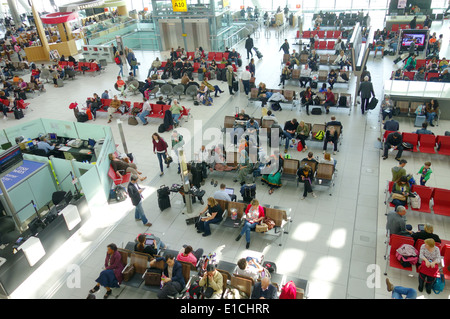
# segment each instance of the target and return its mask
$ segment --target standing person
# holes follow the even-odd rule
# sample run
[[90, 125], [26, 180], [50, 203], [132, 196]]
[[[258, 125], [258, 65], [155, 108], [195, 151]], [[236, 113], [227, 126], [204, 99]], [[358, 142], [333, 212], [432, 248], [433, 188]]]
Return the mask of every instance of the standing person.
[[289, 54], [289, 51], [290, 47], [287, 39], [285, 39], [285, 41], [281, 46], [279, 50], [279, 51], [283, 50], [284, 52], [284, 54]]
[[300, 142], [302, 145], [302, 151], [304, 152], [309, 149], [308, 148], [305, 142], [307, 138], [308, 138], [310, 134], [310, 130], [308, 125], [306, 125], [304, 121], [300, 121], [296, 131], [296, 139], [300, 140]]
[[233, 84], [236, 80], [235, 79], [236, 74], [234, 73], [233, 68], [230, 64], [227, 68], [226, 75], [230, 95], [234, 95], [233, 90]]
[[111, 288], [120, 288], [120, 283], [122, 282], [123, 278], [122, 272], [124, 267], [121, 256], [117, 249], [119, 248], [114, 244], [109, 244], [107, 247], [107, 252], [104, 264], [104, 269], [96, 280], [97, 283], [95, 287], [89, 291], [92, 295], [99, 290], [101, 286], [105, 287], [107, 291], [103, 298], [106, 299], [110, 296], [112, 292]]
[[254, 46], [253, 39], [252, 39], [249, 34], [248, 36], [245, 43], [245, 47], [247, 51], [247, 59], [249, 59], [251, 54], [252, 59], [253, 57], [253, 55], [252, 50]]
[[252, 75], [251, 74], [249, 70], [250, 70], [250, 67], [248, 66], [246, 66], [246, 70], [241, 73], [241, 79], [243, 84], [245, 95], [246, 93], [247, 97], [250, 91], [250, 80]]
[[407, 163], [408, 162], [404, 159], [403, 159], [399, 161], [399, 165], [394, 167], [391, 169], [392, 175], [392, 180], [393, 182], [397, 182], [400, 178], [407, 175], [406, 172], [405, 167]]
[[307, 164], [306, 164], [296, 172], [299, 179], [303, 184], [304, 182], [304, 191], [301, 200], [304, 200], [307, 196], [308, 193], [312, 193], [310, 194], [315, 198], [317, 197], [313, 191], [312, 188], [312, 181], [314, 176], [314, 172], [313, 172], [311, 167]]
[[419, 170], [417, 174], [420, 175], [420, 185], [425, 186], [426, 183], [429, 179], [432, 173], [431, 166], [431, 162], [428, 161], [424, 163], [424, 164]]
[[412, 30], [416, 29], [417, 23], [417, 18], [415, 15], [411, 21], [410, 21], [409, 25], [411, 30]]
[[365, 75], [364, 80], [365, 81], [361, 83], [358, 92], [361, 98], [361, 109], [363, 116], [365, 113], [365, 111], [368, 111], [368, 105], [371, 98], [371, 97], [375, 97], [375, 95], [372, 82], [369, 81], [369, 77]]
[[245, 233], [246, 239], [246, 249], [250, 248], [250, 231], [256, 228], [256, 225], [260, 224], [260, 222], [264, 219], [265, 215], [263, 207], [259, 205], [259, 200], [253, 199], [246, 209], [243, 218], [245, 222], [241, 232], [236, 239], [236, 241], [239, 241]]
[[[163, 165], [163, 159], [166, 160], [167, 158], [167, 152], [168, 146], [167, 144], [157, 132], [152, 135], [153, 151], [156, 155], [157, 154], [158, 159], [161, 173], [160, 172], [160, 176], [164, 176]], [[170, 166], [170, 162], [168, 165], [167, 163], [167, 168], [171, 167]]]
[[128, 194], [129, 195], [132, 202], [133, 206], [135, 206], [135, 217], [136, 221], [142, 221], [143, 225], [147, 227], [151, 227], [152, 225], [153, 224], [149, 223], [145, 215], [142, 205], [142, 195], [143, 189], [139, 187], [138, 183], [137, 185], [138, 176], [134, 175], [132, 175], [130, 181], [127, 188]]
[[115, 56], [115, 62], [117, 66], [118, 64], [119, 68], [119, 73], [118, 75], [123, 77], [124, 76], [123, 69], [123, 64], [122, 59], [119, 52], [117, 50]]

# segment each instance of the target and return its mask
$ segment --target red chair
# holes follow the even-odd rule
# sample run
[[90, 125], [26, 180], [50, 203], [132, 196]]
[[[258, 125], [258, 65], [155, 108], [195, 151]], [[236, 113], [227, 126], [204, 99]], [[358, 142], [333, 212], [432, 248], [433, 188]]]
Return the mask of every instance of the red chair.
[[217, 68], [219, 69], [223, 69], [227, 66], [224, 64], [217, 64]]
[[333, 38], [336, 39], [337, 39], [342, 36], [342, 31], [334, 31]]
[[[389, 196], [392, 192], [393, 187], [394, 183], [393, 181], [389, 181], [388, 187], [388, 191], [386, 199], [387, 198], [391, 197]], [[395, 207], [395, 205], [390, 202], [389, 203], [389, 207]], [[404, 206], [406, 210], [408, 209], [408, 205], [406, 203]]]
[[223, 57], [223, 53], [221, 52], [217, 52], [215, 56], [215, 58], [216, 62], [221, 61]]
[[412, 81], [414, 80], [415, 72], [413, 71], [406, 71], [402, 74], [407, 77]]
[[402, 134], [402, 138], [403, 142], [409, 143], [413, 145], [413, 152], [417, 152], [418, 151], [417, 148], [419, 137], [419, 135], [414, 133], [407, 133], [403, 132]]
[[302, 38], [305, 39], [309, 39], [310, 37], [310, 31], [304, 31], [302, 35]]
[[417, 24], [416, 27], [416, 29], [423, 29], [423, 25], [421, 24]]
[[426, 65], [427, 61], [424, 59], [416, 59], [416, 70], [422, 67], [426, 67]]
[[432, 199], [434, 189], [429, 187], [418, 185], [413, 185], [411, 191], [415, 192], [419, 195], [421, 200], [421, 204], [420, 208], [417, 209], [411, 208], [413, 210], [425, 213], [431, 213], [430, 203], [431, 197]]
[[404, 30], [409, 29], [409, 25], [407, 24], [400, 24], [400, 29]]
[[170, 110], [171, 106], [169, 105], [164, 105], [163, 104], [161, 113], [164, 118], [164, 116], [166, 111]]
[[441, 239], [441, 256], [445, 256], [447, 250], [450, 249], [450, 241], [448, 240]]
[[412, 271], [412, 266], [408, 267], [403, 267], [396, 257], [396, 250], [402, 246], [404, 244], [408, 244], [412, 246], [414, 246], [414, 240], [410, 237], [403, 236], [392, 234], [390, 237], [390, 247], [389, 262], [389, 266], [391, 267], [409, 271]]
[[429, 72], [427, 73], [426, 74], [425, 79], [426, 81], [430, 81], [432, 78], [439, 77], [440, 74], [439, 73]]
[[320, 39], [324, 39], [325, 37], [325, 31], [318, 31], [319, 40]]
[[314, 48], [315, 49], [317, 50], [319, 46], [319, 43], [320, 41], [316, 42], [315, 41]]
[[[446, 243], [445, 248], [445, 253], [443, 256], [443, 273], [444, 275], [446, 280], [450, 280], [450, 272], [449, 268], [450, 264], [450, 245]], [[442, 252], [442, 249], [441, 250]]]
[[383, 143], [386, 141], [387, 137], [389, 134], [395, 132], [393, 131], [385, 131], [383, 137]]
[[437, 136], [436, 141], [437, 146], [438, 144], [438, 154], [445, 155], [450, 155], [450, 136]]
[[195, 53], [193, 52], [187, 52], [187, 56], [188, 60], [193, 60], [195, 56]]
[[330, 30], [328, 30], [327, 32], [326, 30], [325, 37], [328, 39], [332, 39], [334, 35], [334, 31]]
[[151, 104], [152, 111], [150, 112], [149, 117], [154, 118], [159, 118], [161, 115], [162, 109], [162, 105], [158, 104]]
[[326, 50], [327, 48], [327, 41], [319, 41], [318, 49], [321, 50]]
[[312, 34], [314, 38], [318, 33], [318, 31], [311, 31], [310, 36]]
[[162, 61], [161, 64], [161, 69], [164, 69], [167, 63], [167, 61]]
[[325, 49], [330, 50], [334, 50], [335, 41], [327, 41], [327, 48]]
[[119, 177], [112, 167], [111, 164], [108, 173], [108, 175], [113, 181], [115, 185], [119, 185], [127, 183], [129, 183], [131, 175], [131, 173], [127, 173]]
[[197, 73], [197, 72], [200, 67], [200, 63], [196, 62], [194, 64], [194, 71], [192, 72]]
[[228, 60], [229, 54], [229, 52], [224, 52], [223, 55], [224, 58], [225, 56], [225, 60]]
[[297, 30], [296, 35], [296, 39], [300, 39], [300, 32], [301, 31]]
[[443, 189], [439, 188], [435, 188], [434, 190], [433, 199], [433, 210], [434, 214], [448, 216], [450, 216], [450, 190]]
[[436, 139], [434, 135], [422, 134], [420, 135], [419, 136], [419, 152], [423, 153], [427, 153], [432, 154], [436, 153], [435, 149], [436, 143]]
[[142, 110], [143, 106], [143, 103], [141, 102], [134, 102], [133, 107], [134, 108], [136, 108]]
[[216, 53], [214, 52], [209, 52], [207, 57], [207, 61], [211, 61], [214, 60]]
[[391, 32], [398, 32], [399, 30], [399, 25], [398, 24], [394, 24], [393, 26], [392, 24]]

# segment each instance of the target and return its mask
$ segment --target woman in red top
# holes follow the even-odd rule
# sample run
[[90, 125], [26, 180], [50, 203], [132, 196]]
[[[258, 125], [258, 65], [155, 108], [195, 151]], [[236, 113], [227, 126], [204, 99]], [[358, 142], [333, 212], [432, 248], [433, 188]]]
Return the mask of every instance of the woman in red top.
[[120, 76], [119, 77], [118, 75], [116, 84], [117, 88], [117, 91], [118, 89], [121, 93], [121, 97], [122, 96], [126, 98], [125, 92], [126, 86], [125, 82], [124, 82]]
[[246, 249], [248, 249], [250, 245], [250, 231], [256, 228], [256, 225], [260, 223], [265, 217], [264, 208], [260, 206], [258, 200], [253, 199], [246, 209], [245, 214], [243, 218], [245, 219], [245, 223], [240, 234], [236, 239], [238, 242], [245, 233], [246, 236]]
[[[165, 161], [167, 158], [167, 150], [168, 146], [166, 142], [162, 139], [158, 133], [154, 133], [152, 136], [153, 148], [153, 152], [157, 155], [161, 172], [160, 176], [164, 175], [163, 166], [163, 161], [162, 163], [163, 157]], [[170, 166], [170, 162], [168, 165], [167, 163], [167, 168], [171, 167]]]

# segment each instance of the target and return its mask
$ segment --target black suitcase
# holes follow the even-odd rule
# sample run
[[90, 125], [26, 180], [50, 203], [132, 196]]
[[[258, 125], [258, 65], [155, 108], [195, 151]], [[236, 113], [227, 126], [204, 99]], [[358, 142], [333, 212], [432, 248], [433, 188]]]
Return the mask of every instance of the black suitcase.
[[320, 108], [314, 108], [311, 110], [311, 114], [314, 115], [321, 115], [322, 113], [322, 109]]
[[14, 115], [15, 119], [20, 119], [24, 117], [24, 115], [22, 109], [17, 109], [17, 107], [14, 111]]
[[161, 211], [165, 211], [164, 210], [171, 207], [170, 199], [169, 196], [164, 196], [166, 197], [162, 197], [158, 198], [158, 205]]
[[392, 62], [395, 64], [396, 64], [402, 60], [402, 59], [403, 58], [399, 57]]
[[378, 99], [374, 97], [370, 100], [370, 101], [367, 107], [370, 110], [372, 110], [376, 108], [378, 104]]
[[89, 119], [88, 115], [84, 112], [79, 112], [77, 117], [77, 121], [80, 122], [87, 122]]
[[158, 198], [166, 196], [169, 196], [170, 194], [170, 188], [167, 186], [163, 185], [157, 190], [157, 194]]
[[242, 59], [240, 58], [238, 58], [237, 63], [238, 67], [241, 67], [242, 65]]
[[227, 79], [226, 75], [227, 69], [225, 68], [221, 70], [220, 79], [225, 82], [227, 81]]
[[239, 87], [238, 86], [238, 81], [234, 81], [233, 84], [233, 91], [238, 92]]
[[172, 78], [175, 79], [179, 79], [181, 76], [181, 71], [179, 70], [175, 70], [174, 72], [173, 70]]
[[317, 89], [318, 86], [318, 82], [314, 81], [311, 81], [311, 85], [310, 83], [311, 89]]
[[260, 59], [263, 57], [263, 56], [259, 50], [257, 50], [259, 49], [255, 47], [253, 48], [259, 60]]

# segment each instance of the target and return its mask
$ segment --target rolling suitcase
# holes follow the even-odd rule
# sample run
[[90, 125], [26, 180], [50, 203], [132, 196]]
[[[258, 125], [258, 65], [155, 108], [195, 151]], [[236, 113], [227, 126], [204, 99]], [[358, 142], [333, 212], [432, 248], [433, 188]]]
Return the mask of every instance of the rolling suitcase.
[[145, 272], [144, 280], [144, 284], [147, 286], [160, 286], [161, 282], [162, 270], [157, 268], [148, 268], [146, 274]]
[[263, 57], [263, 56], [259, 50], [257, 50], [259, 49], [255, 47], [253, 48], [259, 60], [260, 59]]
[[24, 115], [22, 109], [17, 109], [17, 107], [14, 111], [14, 115], [15, 119], [20, 119], [24, 117]]
[[233, 91], [238, 92], [239, 88], [239, 83], [236, 81], [234, 81], [233, 84]]
[[167, 186], [163, 185], [157, 190], [158, 204], [158, 205], [161, 211], [162, 211], [170, 207], [171, 207], [170, 199], [169, 194], [170, 196], [170, 188]]

